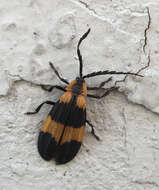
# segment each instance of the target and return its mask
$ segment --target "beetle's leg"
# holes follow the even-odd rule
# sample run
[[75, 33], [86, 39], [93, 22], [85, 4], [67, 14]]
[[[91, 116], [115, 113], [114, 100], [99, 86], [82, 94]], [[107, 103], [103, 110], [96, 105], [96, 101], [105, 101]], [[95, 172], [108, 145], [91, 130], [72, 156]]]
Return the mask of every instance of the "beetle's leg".
[[107, 91], [103, 94], [99, 96], [99, 95], [86, 94], [88, 95], [86, 96], [93, 98], [100, 99], [108, 95], [113, 91], [118, 89], [120, 87], [112, 87], [108, 89], [105, 90]]
[[49, 62], [50, 66], [53, 70], [57, 76], [60, 80], [68, 85], [69, 83], [66, 79], [62, 78], [55, 67], [54, 66], [52, 62]]
[[95, 134], [94, 127], [90, 122], [91, 121], [86, 120], [86, 123], [91, 127], [92, 131], [91, 132], [94, 137], [99, 141], [100, 141], [100, 138]]
[[65, 87], [63, 87], [56, 85], [52, 86], [50, 85], [41, 85], [42, 89], [46, 91], [50, 92], [55, 88], [63, 91], [67, 91], [65, 89]]
[[98, 90], [102, 89], [102, 88], [104, 85], [112, 80], [112, 77], [110, 77], [105, 81], [101, 82], [99, 86], [97, 87], [87, 87], [88, 90]]
[[25, 114], [29, 115], [38, 113], [39, 112], [41, 108], [44, 104], [55, 105], [55, 102], [50, 101], [46, 101], [42, 103], [34, 110], [36, 111], [32, 112], [26, 112]]

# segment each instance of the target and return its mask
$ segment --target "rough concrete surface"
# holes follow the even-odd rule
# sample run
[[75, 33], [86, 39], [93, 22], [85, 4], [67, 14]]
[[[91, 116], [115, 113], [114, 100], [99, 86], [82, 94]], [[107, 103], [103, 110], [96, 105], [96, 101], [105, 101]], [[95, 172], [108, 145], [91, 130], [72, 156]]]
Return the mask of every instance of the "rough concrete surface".
[[[93, 190], [159, 190], [159, 185], [159, 23], [159, 0], [153, 0], [74, 0], [49, 0], [45, 1], [41, 0], [0, 0], [0, 124], [0, 190], [62, 190]], [[84, 74], [99, 70], [108, 70], [139, 72], [145, 77], [128, 76], [124, 81], [124, 75], [113, 75], [113, 79], [106, 88], [114, 84], [117, 79], [122, 81], [115, 84], [121, 88], [100, 100], [87, 99], [87, 117], [95, 126], [96, 133], [103, 139], [99, 143], [90, 133], [90, 127], [86, 128], [83, 145], [74, 160], [64, 165], [56, 165], [54, 161], [46, 162], [38, 155], [36, 144], [39, 130], [43, 121], [50, 110], [50, 106], [44, 106], [38, 115], [28, 116], [24, 115], [25, 112], [34, 110], [40, 103], [46, 100], [57, 100], [63, 92], [56, 90], [50, 93], [44, 91], [40, 88], [39, 84], [56, 84], [63, 85], [57, 78], [49, 66], [48, 62], [52, 61], [61, 74], [70, 81], [78, 75], [78, 61], [76, 53], [76, 46], [81, 35], [91, 26], [91, 32], [81, 46], [84, 64]], [[106, 80], [109, 76], [99, 76], [85, 80], [91, 86], [98, 85], [101, 81]]]

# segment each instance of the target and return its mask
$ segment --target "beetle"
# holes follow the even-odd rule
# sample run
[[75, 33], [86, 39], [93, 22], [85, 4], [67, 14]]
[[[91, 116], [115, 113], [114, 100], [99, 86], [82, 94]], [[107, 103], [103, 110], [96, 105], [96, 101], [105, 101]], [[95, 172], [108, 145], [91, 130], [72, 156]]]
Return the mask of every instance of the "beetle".
[[129, 72], [125, 72], [109, 71], [109, 70], [93, 72], [89, 74], [83, 76], [83, 63], [82, 56], [80, 52], [80, 45], [82, 41], [86, 38], [90, 31], [90, 27], [87, 32], [80, 38], [77, 47], [77, 53], [79, 60], [79, 76], [74, 80], [69, 83], [65, 78], [61, 77], [59, 73], [52, 63], [50, 62], [50, 66], [61, 81], [67, 85], [66, 88], [58, 85], [50, 86], [47, 89], [46, 86], [42, 85], [43, 89], [50, 92], [55, 88], [56, 88], [65, 92], [63, 94], [57, 102], [50, 101], [46, 101], [41, 104], [36, 108], [34, 112], [28, 112], [25, 114], [33, 114], [38, 113], [41, 108], [44, 104], [48, 104], [53, 106], [50, 112], [44, 122], [40, 131], [38, 139], [38, 150], [40, 155], [43, 159], [48, 161], [54, 158], [57, 164], [63, 164], [68, 162], [72, 160], [76, 155], [80, 148], [83, 139], [86, 123], [90, 126], [92, 130], [91, 132], [96, 139], [99, 140], [99, 138], [94, 131], [94, 127], [91, 122], [87, 120], [86, 115], [86, 97], [101, 99], [109, 94], [113, 91], [119, 89], [116, 86], [108, 88], [101, 96], [90, 94], [87, 93], [87, 90], [97, 90], [102, 88], [105, 84], [111, 80], [111, 77], [105, 81], [101, 83], [98, 87], [87, 87], [85, 80], [87, 78], [102, 75], [111, 75], [115, 74], [126, 75], [130, 75], [143, 76], [136, 73]]

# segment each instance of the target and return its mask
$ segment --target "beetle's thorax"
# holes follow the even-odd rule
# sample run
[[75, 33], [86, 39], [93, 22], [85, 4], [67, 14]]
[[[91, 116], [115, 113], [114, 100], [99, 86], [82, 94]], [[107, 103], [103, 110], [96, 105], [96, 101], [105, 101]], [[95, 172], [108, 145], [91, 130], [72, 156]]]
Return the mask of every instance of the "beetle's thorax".
[[87, 94], [87, 87], [85, 81], [80, 79], [75, 80], [71, 81], [67, 87], [66, 88], [67, 91], [70, 91], [75, 94], [80, 95], [86, 96]]

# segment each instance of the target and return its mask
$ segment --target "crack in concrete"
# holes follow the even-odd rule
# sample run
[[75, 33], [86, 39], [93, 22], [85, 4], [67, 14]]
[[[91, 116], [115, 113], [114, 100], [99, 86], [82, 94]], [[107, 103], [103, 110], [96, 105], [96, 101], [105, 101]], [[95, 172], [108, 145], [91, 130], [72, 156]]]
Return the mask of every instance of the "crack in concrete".
[[126, 125], [127, 123], [125, 113], [125, 108], [123, 108], [122, 111], [121, 116], [122, 114], [123, 119], [125, 124], [123, 126], [122, 131], [123, 129], [124, 142], [124, 146], [127, 147], [127, 132]]
[[104, 16], [98, 14], [95, 10], [96, 9], [90, 8], [90, 7], [87, 3], [82, 1], [83, 0], [74, 1], [76, 0], [68, 0], [74, 4], [78, 5], [77, 6], [82, 8], [83, 9], [87, 10], [88, 13], [96, 18], [100, 19], [101, 21], [106, 22], [112, 26], [114, 27], [115, 25], [115, 29], [119, 32], [126, 35], [130, 35], [132, 37], [136, 40], [136, 36], [133, 34], [123, 30], [119, 28], [116, 28], [116, 25], [109, 19]]
[[19, 78], [14, 80], [16, 81], [13, 81], [13, 84], [20, 81], [23, 81], [35, 86], [39, 86], [42, 87], [40, 86], [44, 84], [38, 83], [37, 83], [30, 81], [26, 79], [25, 79], [19, 75], [17, 75], [7, 74], [12, 77], [16, 77]]
[[87, 3], [82, 1], [82, 0], [75, 1], [73, 0], [69, 0], [74, 4], [75, 4], [80, 7], [83, 8], [84, 8], [93, 16], [105, 22], [105, 21], [111, 24], [113, 24], [109, 21], [111, 20], [106, 19], [104, 16], [98, 15], [96, 11], [92, 8], [90, 8], [90, 7]]
[[[17, 79], [12, 79], [12, 84], [9, 89], [7, 93], [8, 94], [2, 95], [0, 95], [0, 97], [4, 97], [8, 96], [8, 95], [15, 84], [19, 82], [25, 82], [31, 84], [31, 85], [40, 87], [44, 84], [38, 83], [37, 83], [30, 81], [26, 79], [25, 79], [19, 75], [14, 75], [9, 73], [8, 75], [11, 77], [15, 77]], [[48, 85], [47, 85], [45, 86], [50, 86]]]
[[146, 48], [147, 44], [147, 38], [148, 40], [147, 35], [147, 33], [150, 28], [151, 22], [151, 18], [149, 8], [147, 7], [148, 21], [147, 27], [145, 28], [144, 33], [144, 39], [143, 52], [145, 53]]
[[[135, 73], [138, 74], [142, 71], [149, 67], [150, 65], [151, 60], [150, 57], [150, 52], [149, 50], [148, 59], [147, 65], [139, 69], [139, 70]], [[125, 77], [121, 80], [115, 82], [115, 87], [117, 84], [118, 83], [125, 82], [125, 81], [128, 76], [128, 75], [129, 74], [125, 75]]]
[[123, 125], [123, 130], [124, 142], [124, 146], [127, 147], [127, 134], [126, 125]]
[[141, 72], [143, 70], [144, 70], [150, 66], [151, 59], [150, 58], [150, 50], [148, 56], [148, 61], [146, 66], [145, 66], [140, 69], [139, 70], [137, 73], [137, 74]]
[[85, 6], [89, 11], [94, 13], [94, 14], [98, 16], [97, 12], [93, 9], [91, 8], [90, 7], [87, 3], [80, 0], [78, 1]]
[[148, 185], [152, 185], [156, 187], [159, 187], [159, 186], [156, 182], [152, 181], [150, 181], [144, 180], [146, 181], [142, 180], [144, 181], [140, 180], [142, 181], [138, 180], [136, 180], [132, 182], [135, 183], [143, 185], [143, 184]]

